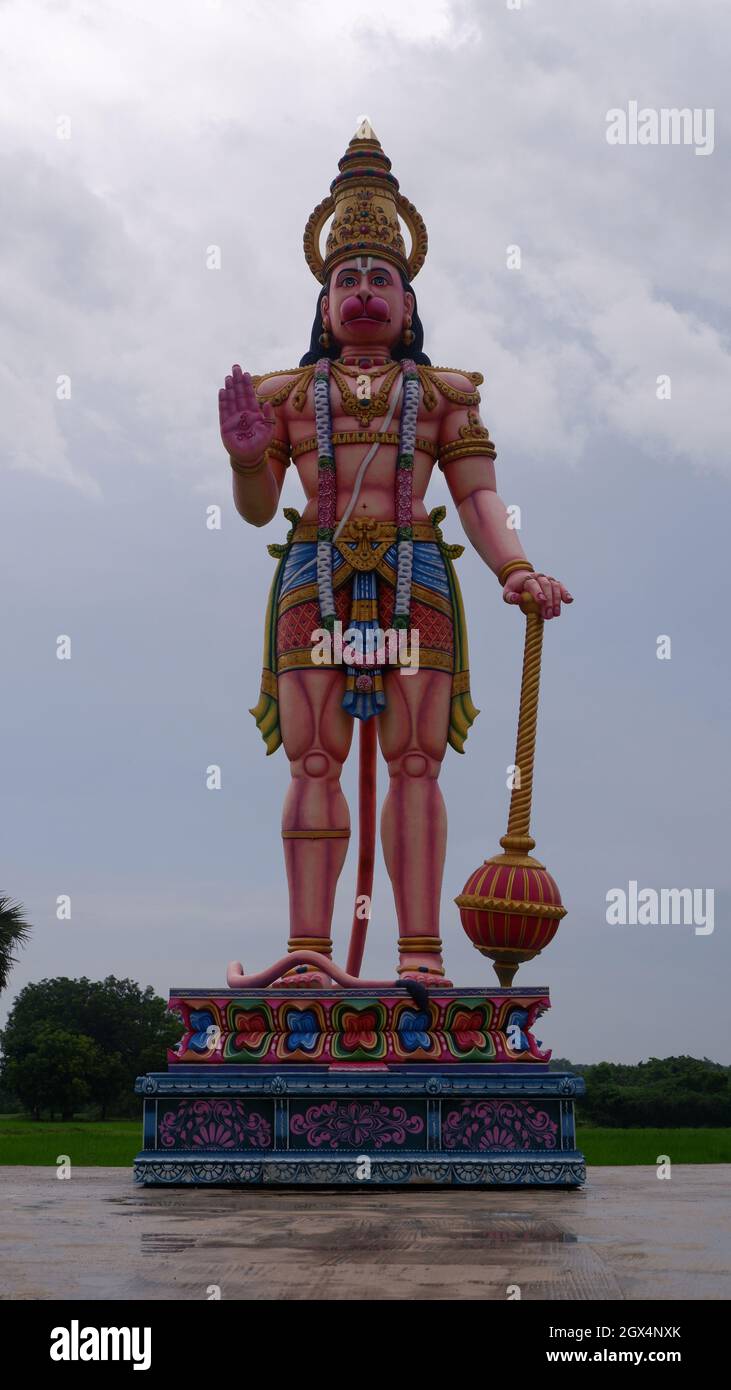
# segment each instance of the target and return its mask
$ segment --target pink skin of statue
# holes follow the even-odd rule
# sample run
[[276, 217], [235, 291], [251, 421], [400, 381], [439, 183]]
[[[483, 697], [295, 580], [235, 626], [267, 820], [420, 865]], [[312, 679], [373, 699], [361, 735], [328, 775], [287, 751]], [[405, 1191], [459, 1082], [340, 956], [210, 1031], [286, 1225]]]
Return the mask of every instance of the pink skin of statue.
[[[442, 671], [420, 669], [406, 680], [396, 669], [384, 674], [387, 707], [378, 717], [378, 740], [389, 771], [389, 790], [382, 810], [381, 831], [384, 856], [394, 893], [400, 938], [439, 936], [439, 911], [446, 842], [446, 812], [437, 779], [448, 742], [452, 676]], [[345, 678], [341, 669], [290, 670], [279, 676], [280, 725], [292, 776], [281, 819], [283, 830], [349, 828], [349, 811], [339, 783], [351, 742], [354, 721], [341, 707]], [[282, 375], [262, 382], [258, 399], [249, 376], [236, 364], [219, 395], [221, 437], [235, 467], [233, 481], [236, 510], [253, 525], [266, 525], [275, 515], [286, 468], [273, 456], [264, 464], [264, 452], [273, 437], [293, 443], [315, 435], [312, 385], [303, 411], [295, 412], [289, 399], [274, 409], [265, 397], [284, 384]], [[353, 367], [368, 358], [374, 394], [390, 361], [390, 351], [409, 324], [415, 303], [394, 266], [380, 256], [364, 262], [351, 256], [335, 267], [321, 305], [323, 325], [341, 348], [340, 359]], [[524, 554], [496, 488], [494, 464], [485, 454], [459, 458], [445, 467], [445, 476], [467, 537], [493, 573]], [[290, 902], [290, 935], [329, 941], [336, 887], [347, 852], [347, 839], [284, 839]], [[392, 522], [396, 448], [383, 445], [365, 476], [355, 514]], [[558, 579], [517, 568], [503, 587], [503, 600], [518, 607], [521, 593], [528, 590], [539, 603], [546, 621], [558, 616], [572, 597]], [[420, 404], [417, 435], [445, 445], [458, 439], [460, 428], [469, 423], [467, 409], [440, 396], [438, 408], [428, 412]], [[447, 986], [438, 954], [400, 950], [401, 976], [433, 986]], [[338, 518], [349, 501], [354, 477], [363, 456], [363, 445], [336, 445]], [[303, 521], [317, 520], [317, 450], [298, 456], [297, 467], [307, 498]], [[414, 461], [413, 521], [429, 519], [423, 498], [435, 460], [418, 449]], [[334, 382], [331, 395], [332, 431], [353, 430], [353, 419], [345, 414]], [[446, 383], [465, 393], [473, 384], [456, 372], [443, 372]], [[308, 975], [308, 984], [329, 984], [327, 977]], [[285, 982], [300, 985], [305, 977], [292, 975]], [[373, 420], [370, 430], [382, 428], [381, 420]]]

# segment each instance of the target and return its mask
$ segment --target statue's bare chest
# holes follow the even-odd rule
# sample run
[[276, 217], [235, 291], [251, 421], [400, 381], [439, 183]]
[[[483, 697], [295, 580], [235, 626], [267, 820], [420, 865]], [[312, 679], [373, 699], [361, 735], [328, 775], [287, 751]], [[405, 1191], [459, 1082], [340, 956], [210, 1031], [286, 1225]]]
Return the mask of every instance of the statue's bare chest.
[[[387, 443], [398, 443], [401, 412], [401, 399], [398, 389], [400, 378], [387, 375], [371, 378], [349, 377], [343, 381], [331, 379], [330, 392], [330, 414], [334, 446], [367, 442], [368, 436], [387, 435]], [[311, 384], [299, 411], [291, 408], [288, 413], [288, 429], [290, 440], [294, 446], [316, 436], [314, 396]], [[438, 409], [428, 410], [421, 394], [417, 422], [417, 436], [433, 444], [437, 440], [441, 413]]]

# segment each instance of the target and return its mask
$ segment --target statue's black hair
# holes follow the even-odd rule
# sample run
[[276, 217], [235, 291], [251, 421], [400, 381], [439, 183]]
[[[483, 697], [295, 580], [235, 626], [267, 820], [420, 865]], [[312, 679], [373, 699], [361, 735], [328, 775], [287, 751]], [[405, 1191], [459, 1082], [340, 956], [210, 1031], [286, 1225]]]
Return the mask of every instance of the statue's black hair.
[[[390, 351], [392, 360], [413, 359], [417, 364], [431, 365], [430, 358], [423, 352], [424, 330], [418, 312], [416, 297], [412, 287], [404, 273], [399, 270], [404, 290], [412, 294], [414, 301], [411, 328], [414, 335], [414, 341], [408, 346], [400, 340], [391, 347]], [[327, 293], [330, 285], [326, 284], [319, 293], [312, 330], [309, 349], [300, 361], [300, 366], [311, 365], [324, 356], [334, 360], [340, 356], [341, 346], [332, 337], [329, 348], [323, 348], [319, 341], [322, 330], [321, 302]]]

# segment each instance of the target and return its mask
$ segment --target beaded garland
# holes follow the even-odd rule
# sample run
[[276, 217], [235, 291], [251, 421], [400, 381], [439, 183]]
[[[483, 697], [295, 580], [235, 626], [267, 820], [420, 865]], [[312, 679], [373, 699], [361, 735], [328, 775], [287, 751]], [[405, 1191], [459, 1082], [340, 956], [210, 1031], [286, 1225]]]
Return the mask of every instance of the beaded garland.
[[415, 363], [409, 359], [404, 359], [402, 365], [404, 386], [400, 428], [400, 440], [396, 474], [397, 575], [394, 612], [392, 620], [394, 629], [407, 628], [409, 619], [413, 563], [413, 519], [412, 515], [414, 455], [419, 399], [419, 378]]
[[[329, 631], [333, 630], [336, 614], [333, 588], [332, 543], [336, 528], [336, 479], [330, 404], [330, 360], [322, 357], [316, 364], [314, 376], [314, 402], [318, 457], [318, 533], [316, 561], [318, 596], [322, 626]], [[414, 456], [419, 400], [419, 377], [415, 363], [405, 358], [401, 364], [403, 379], [403, 392], [399, 434], [399, 449], [395, 481], [395, 518], [397, 530], [397, 570], [394, 612], [392, 620], [394, 629], [407, 628], [409, 620], [413, 563], [413, 532], [412, 513]]]
[[328, 358], [318, 359], [314, 376], [314, 401], [318, 456], [318, 533], [316, 567], [319, 604], [322, 625], [329, 631], [333, 631], [336, 615], [333, 588], [332, 559], [332, 540], [334, 535], [336, 518], [336, 487], [335, 464], [331, 435], [330, 388], [330, 363]]

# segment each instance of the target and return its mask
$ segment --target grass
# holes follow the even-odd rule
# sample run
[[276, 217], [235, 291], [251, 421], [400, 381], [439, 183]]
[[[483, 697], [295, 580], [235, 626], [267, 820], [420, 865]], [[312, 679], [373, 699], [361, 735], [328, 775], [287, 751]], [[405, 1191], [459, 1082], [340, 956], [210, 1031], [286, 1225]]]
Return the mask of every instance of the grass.
[[578, 1126], [578, 1146], [585, 1155], [588, 1164], [598, 1166], [655, 1164], [659, 1155], [668, 1155], [672, 1163], [704, 1164], [709, 1163], [731, 1163], [731, 1128], [678, 1128], [616, 1129], [605, 1127]]
[[142, 1146], [142, 1120], [74, 1121], [35, 1121], [23, 1115], [0, 1116], [0, 1165], [55, 1165], [59, 1154], [68, 1154], [72, 1164], [82, 1166], [129, 1166]]
[[[31, 1165], [55, 1165], [59, 1154], [68, 1154], [73, 1165], [129, 1167], [142, 1144], [142, 1120], [76, 1121], [34, 1121], [22, 1115], [0, 1116], [0, 1164]], [[578, 1126], [578, 1146], [584, 1153], [588, 1164], [596, 1166], [655, 1164], [659, 1155], [668, 1154], [672, 1163], [731, 1163], [731, 1128], [619, 1129]]]

